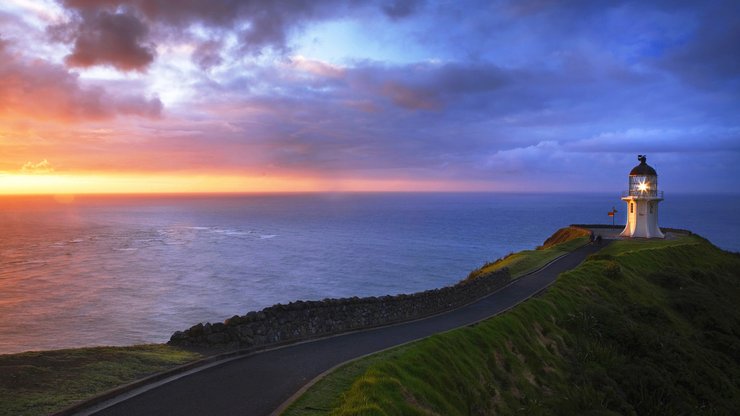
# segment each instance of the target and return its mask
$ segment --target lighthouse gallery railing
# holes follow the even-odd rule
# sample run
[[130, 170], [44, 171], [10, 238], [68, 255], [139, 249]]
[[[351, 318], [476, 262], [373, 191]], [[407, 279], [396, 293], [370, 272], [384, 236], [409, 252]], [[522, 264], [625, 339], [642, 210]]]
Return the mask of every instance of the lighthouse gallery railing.
[[630, 190], [626, 191], [622, 191], [622, 197], [641, 197], [660, 198], [662, 199], [664, 195], [663, 191], [653, 190], [643, 190], [645, 191], [637, 190]]

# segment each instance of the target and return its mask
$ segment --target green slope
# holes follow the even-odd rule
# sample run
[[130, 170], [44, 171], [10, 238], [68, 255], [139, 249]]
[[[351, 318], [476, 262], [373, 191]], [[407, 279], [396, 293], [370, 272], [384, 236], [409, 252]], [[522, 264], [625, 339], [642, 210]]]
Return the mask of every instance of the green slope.
[[354, 362], [324, 378], [288, 410], [287, 414], [382, 415], [555, 414], [630, 415], [702, 414], [713, 415], [740, 413], [740, 277], [740, 255], [723, 252], [699, 237], [691, 236], [675, 240], [655, 241], [618, 241], [560, 278], [543, 296], [529, 300], [507, 313], [468, 328], [456, 330]]
[[16, 354], [0, 355], [0, 416], [39, 415], [46, 415], [111, 389], [201, 358], [201, 355], [166, 345], [141, 345], [126, 347], [100, 347], [30, 352]]
[[540, 268], [559, 257], [570, 252], [587, 243], [589, 234], [587, 230], [575, 227], [566, 227], [559, 230], [546, 240], [542, 246], [535, 250], [526, 250], [508, 255], [471, 272], [467, 279], [472, 279], [484, 274], [492, 272], [505, 267], [509, 268], [512, 277], [517, 278], [523, 275]]

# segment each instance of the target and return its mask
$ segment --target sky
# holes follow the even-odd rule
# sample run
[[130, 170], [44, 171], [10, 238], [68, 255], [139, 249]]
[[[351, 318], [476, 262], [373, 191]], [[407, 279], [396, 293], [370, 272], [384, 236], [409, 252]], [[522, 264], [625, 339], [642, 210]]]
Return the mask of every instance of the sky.
[[740, 192], [740, 1], [666, 1], [523, 0], [509, 1], [333, 0], [5, 0], [0, 3], [0, 194], [51, 193], [402, 191], [617, 192], [627, 189], [627, 175], [642, 153], [659, 173], [659, 186], [667, 192]]

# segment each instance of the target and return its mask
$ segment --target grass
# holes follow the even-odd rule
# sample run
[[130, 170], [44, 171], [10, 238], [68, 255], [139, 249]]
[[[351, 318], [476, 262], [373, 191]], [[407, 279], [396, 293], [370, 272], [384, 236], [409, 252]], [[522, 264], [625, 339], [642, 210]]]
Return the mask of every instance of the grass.
[[471, 272], [469, 278], [474, 278], [500, 269], [504, 267], [508, 267], [513, 278], [519, 277], [530, 272], [538, 269], [560, 256], [574, 250], [588, 242], [588, 231], [573, 227], [566, 227], [558, 231], [549, 238], [542, 247], [535, 250], [528, 250], [510, 254], [503, 258], [497, 260]]
[[740, 255], [721, 251], [700, 237], [688, 236], [673, 240], [656, 241], [634, 240], [616, 242], [561, 277], [543, 296], [532, 299], [504, 314], [469, 327], [441, 334], [354, 362], [325, 377], [287, 410], [286, 415], [466, 415], [471, 414], [590, 415], [736, 414], [740, 413], [740, 310], [735, 306], [740, 298]]
[[126, 347], [101, 347], [59, 350], [0, 355], [0, 415], [46, 415], [114, 388], [171, 368], [202, 358], [199, 354], [168, 346], [156, 344]]
[[578, 238], [585, 237], [589, 237], [591, 233], [590, 230], [580, 227], [570, 226], [558, 230], [544, 242], [540, 249], [546, 249], [554, 246], [560, 244], [565, 243]]

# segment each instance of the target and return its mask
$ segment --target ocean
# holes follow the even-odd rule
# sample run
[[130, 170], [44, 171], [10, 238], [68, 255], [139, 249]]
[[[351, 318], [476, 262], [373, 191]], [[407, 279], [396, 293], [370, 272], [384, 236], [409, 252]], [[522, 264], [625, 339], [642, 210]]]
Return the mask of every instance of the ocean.
[[[512, 252], [536, 247], [557, 229], [572, 223], [611, 223], [607, 213], [615, 205], [618, 223], [624, 223], [624, 203], [614, 194], [389, 193], [213, 196], [144, 196], [0, 197], [0, 335], [0, 353], [101, 345], [128, 345], [166, 341], [172, 333], [200, 322], [215, 322], [277, 303], [328, 298], [409, 293], [456, 283], [478, 266]], [[740, 195], [668, 195], [660, 207], [660, 226], [691, 229], [725, 250], [740, 251]]]

